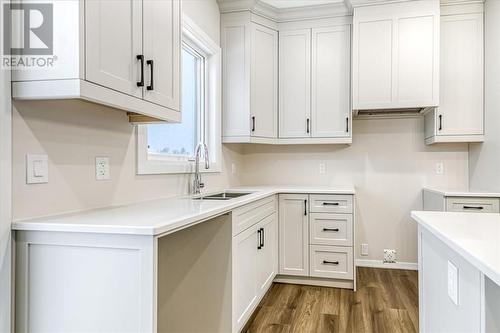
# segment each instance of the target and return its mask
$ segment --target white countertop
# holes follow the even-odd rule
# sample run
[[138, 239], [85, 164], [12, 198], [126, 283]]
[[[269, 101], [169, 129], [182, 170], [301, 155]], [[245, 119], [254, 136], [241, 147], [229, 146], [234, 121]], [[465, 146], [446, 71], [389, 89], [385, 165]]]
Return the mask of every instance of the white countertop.
[[500, 286], [500, 214], [490, 214], [443, 212], [413, 211], [410, 216], [415, 220], [423, 227], [429, 231], [482, 272], [493, 281]]
[[[141, 235], [153, 236], [172, 232], [183, 229], [204, 220], [224, 214], [238, 207], [266, 197], [280, 193], [342, 194], [354, 194], [355, 190], [351, 187], [240, 187], [231, 189], [231, 191], [242, 191], [253, 192], [251, 194], [229, 200], [194, 200], [189, 196], [160, 199], [137, 203], [129, 205], [115, 206], [72, 213], [26, 220], [14, 221], [12, 225], [13, 230], [47, 231], [64, 232], [80, 232]], [[205, 194], [221, 192], [216, 191]]]
[[439, 189], [427, 187], [425, 187], [424, 190], [442, 195], [446, 197], [487, 197], [500, 198], [500, 193], [494, 192], [478, 192], [465, 190], [453, 189]]

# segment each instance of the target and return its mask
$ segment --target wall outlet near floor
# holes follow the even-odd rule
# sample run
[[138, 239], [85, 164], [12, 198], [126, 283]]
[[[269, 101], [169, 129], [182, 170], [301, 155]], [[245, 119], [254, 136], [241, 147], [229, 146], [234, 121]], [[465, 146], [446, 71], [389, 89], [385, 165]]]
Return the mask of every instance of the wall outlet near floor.
[[320, 163], [319, 166], [319, 173], [321, 174], [325, 174], [326, 172], [326, 164], [324, 163]]
[[95, 160], [96, 180], [109, 180], [110, 178], [110, 168], [109, 157], [96, 157]]
[[368, 244], [363, 243], [362, 245], [361, 243], [361, 255], [364, 256], [368, 256], [369, 253], [367, 252], [369, 251], [368, 248]]
[[386, 263], [396, 263], [396, 250], [392, 249], [384, 249], [384, 258], [383, 262]]
[[444, 164], [443, 162], [439, 162], [437, 163], [436, 164], [436, 174], [440, 175], [444, 174]]

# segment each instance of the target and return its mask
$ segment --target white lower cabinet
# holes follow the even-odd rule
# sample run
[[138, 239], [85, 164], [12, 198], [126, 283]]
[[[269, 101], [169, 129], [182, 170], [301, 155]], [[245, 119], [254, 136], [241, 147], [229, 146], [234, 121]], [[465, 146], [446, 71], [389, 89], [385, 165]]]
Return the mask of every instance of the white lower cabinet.
[[355, 277], [353, 252], [354, 240], [354, 232], [353, 195], [336, 195], [328, 194], [324, 195], [312, 194], [281, 194], [279, 198], [279, 235], [280, 281], [285, 282], [321, 284], [322, 283], [331, 286], [354, 288]]
[[279, 196], [279, 226], [280, 230], [279, 235], [279, 256], [280, 274], [299, 276], [309, 276], [309, 246], [308, 207], [308, 200], [309, 196], [306, 194], [284, 194]]
[[[241, 330], [252, 314], [258, 304], [271, 285], [278, 270], [278, 221], [276, 211], [263, 218], [260, 217], [260, 208], [257, 207], [250, 211], [247, 211], [244, 217], [246, 221], [253, 221], [253, 225], [233, 237], [233, 325], [233, 332], [237, 332]], [[242, 218], [240, 215], [233, 215], [233, 227], [241, 224], [237, 221]]]

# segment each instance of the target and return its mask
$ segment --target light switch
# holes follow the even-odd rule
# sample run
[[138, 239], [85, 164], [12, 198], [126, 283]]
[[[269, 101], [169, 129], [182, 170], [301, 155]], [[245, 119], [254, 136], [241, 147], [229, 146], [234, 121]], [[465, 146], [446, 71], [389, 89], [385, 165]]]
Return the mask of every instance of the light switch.
[[455, 305], [458, 305], [458, 269], [454, 264], [449, 261], [448, 262], [448, 284], [447, 282], [448, 295], [452, 301]]
[[27, 184], [31, 184], [48, 183], [48, 155], [31, 154], [27, 154], [26, 157], [26, 180]]

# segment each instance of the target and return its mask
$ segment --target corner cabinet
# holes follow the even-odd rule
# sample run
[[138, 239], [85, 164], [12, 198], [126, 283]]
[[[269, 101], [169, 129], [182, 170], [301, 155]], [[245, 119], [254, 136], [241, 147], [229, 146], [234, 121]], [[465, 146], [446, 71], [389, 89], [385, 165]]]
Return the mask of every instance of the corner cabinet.
[[350, 62], [351, 24], [346, 20], [329, 20], [327, 26], [308, 22], [301, 22], [302, 28], [294, 28], [294, 23], [277, 23], [250, 12], [223, 13], [221, 30], [224, 68], [223, 75], [223, 143], [301, 144], [348, 144], [352, 142], [351, 127]]
[[[432, 110], [425, 115], [425, 140], [427, 144], [446, 142], [484, 142], [484, 91], [483, 87], [484, 77], [484, 70], [483, 63], [484, 55], [483, 14], [481, 5], [473, 5], [472, 12], [465, 12], [461, 6], [447, 6], [446, 10], [452, 13], [441, 16], [441, 54], [440, 103], [438, 108]], [[457, 8], [451, 12], [453, 7]]]
[[354, 8], [353, 21], [353, 110], [363, 110], [413, 108], [421, 109], [438, 106], [439, 102], [439, 27], [440, 9], [438, 0], [429, 1], [412, 1], [360, 7]]
[[180, 103], [181, 0], [148, 0], [98, 1], [71, 0], [67, 1], [51, 1], [54, 9], [54, 54], [55, 58], [53, 67], [40, 70], [19, 70], [13, 72], [13, 98], [37, 100], [50, 99], [81, 99], [143, 115], [142, 119], [177, 122], [181, 120]]
[[230, 143], [264, 142], [269, 139], [277, 139], [278, 103], [278, 33], [273, 22], [258, 17], [248, 12], [223, 14], [221, 19], [222, 23], [223, 75], [223, 142]]

